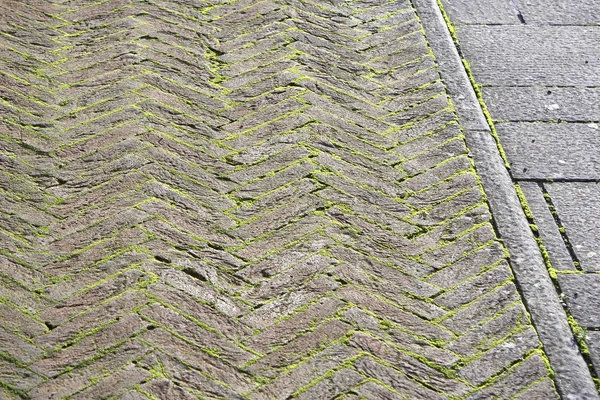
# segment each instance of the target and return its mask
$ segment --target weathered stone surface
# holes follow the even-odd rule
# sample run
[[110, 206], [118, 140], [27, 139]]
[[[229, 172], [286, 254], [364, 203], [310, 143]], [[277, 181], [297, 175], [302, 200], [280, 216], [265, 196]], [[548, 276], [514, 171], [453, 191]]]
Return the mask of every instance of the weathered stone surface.
[[592, 360], [594, 368], [597, 374], [600, 370], [600, 331], [588, 331], [587, 333], [586, 342], [590, 350]]
[[568, 306], [578, 323], [585, 327], [589, 327], [596, 328], [600, 327], [600, 299], [597, 294], [600, 292], [600, 275], [594, 274], [559, 274], [558, 281], [562, 290], [566, 297], [566, 301]]
[[600, 127], [595, 124], [565, 123], [497, 123], [496, 127], [503, 147], [507, 154], [513, 177], [520, 179], [569, 179], [573, 180], [582, 179], [596, 179], [600, 178]]
[[529, 182], [520, 182], [519, 185], [526, 199], [529, 208], [533, 214], [533, 219], [543, 243], [548, 253], [552, 267], [558, 270], [575, 270], [575, 266], [567, 248], [564, 240], [560, 233], [554, 217], [549, 209], [549, 205], [546, 200], [542, 191], [542, 187], [547, 188], [553, 184], [544, 184]]
[[[597, 272], [595, 256], [598, 238], [595, 184], [599, 175], [597, 154], [600, 147], [597, 140], [599, 113], [597, 88], [600, 77], [597, 53], [590, 44], [598, 41], [600, 33], [598, 29], [599, 11], [592, 1], [552, 1], [543, 3], [531, 0], [468, 3], [458, 0], [441, 0], [459, 43], [459, 50], [464, 61], [495, 124], [500, 143], [508, 159], [511, 177], [517, 180], [528, 204], [532, 235], [525, 239], [526, 218], [503, 215], [510, 207], [521, 215], [520, 205], [513, 193], [510, 205], [498, 204], [508, 196], [488, 194], [499, 229], [507, 244], [515, 272], [556, 375], [557, 387], [565, 398], [599, 398], [586, 364], [581, 356], [553, 287], [546, 275], [546, 268], [555, 268], [561, 286], [559, 293], [566, 308], [578, 307], [576, 320], [582, 321], [594, 314], [595, 299], [600, 291], [585, 282]], [[504, 191], [496, 181], [504, 181], [504, 186], [511, 187], [510, 177], [499, 172], [501, 162], [494, 163], [481, 156], [481, 148], [497, 148], [495, 144], [477, 131], [466, 136], [481, 171], [484, 187]], [[489, 387], [490, 391], [475, 392], [472, 398], [557, 398], [553, 382], [541, 375], [537, 383], [520, 392], [506, 392], [494, 383]], [[433, 275], [432, 282], [442, 282], [445, 277], [457, 278], [464, 268], [446, 268]], [[546, 264], [540, 255], [533, 236], [538, 234]], [[460, 102], [464, 96], [454, 94], [452, 100]], [[452, 69], [441, 68], [442, 76]], [[509, 224], [515, 224], [522, 229], [512, 229]], [[537, 275], [528, 264], [536, 265]], [[420, 1], [426, 7], [434, 2]], [[564, 180], [568, 182], [548, 183], [555, 180]], [[513, 17], [507, 15], [512, 7]]]
[[[538, 354], [534, 354], [523, 363], [513, 368], [508, 369], [506, 373], [502, 374], [489, 386], [467, 397], [470, 400], [483, 400], [491, 398], [500, 398], [505, 399], [510, 398], [518, 393], [519, 382], [524, 381], [534, 381], [546, 375], [548, 369], [547, 365]], [[559, 398], [553, 390], [545, 391], [547, 397], [535, 396], [531, 397], [532, 399]], [[540, 388], [533, 390], [532, 388], [532, 393], [544, 392]], [[530, 397], [523, 397], [524, 400]]]
[[520, 0], [519, 3], [520, 8], [528, 24], [575, 25], [596, 25], [600, 24], [600, 11], [597, 4], [592, 0], [579, 0], [549, 1], [542, 4], [535, 0]]
[[[41, 399], [56, 398], [190, 399], [195, 398], [260, 399], [356, 397], [437, 399], [462, 398], [486, 386], [484, 380], [511, 364], [519, 368], [530, 352], [542, 351], [532, 330], [515, 287], [464, 140], [463, 129], [485, 126], [480, 111], [461, 102], [458, 119], [417, 15], [409, 0], [316, 2], [297, 0], [194, 2], [108, 0], [96, 3], [74, 0], [67, 3], [14, 2], [14, 20], [1, 11], [0, 103], [0, 253], [0, 397]], [[515, 393], [551, 375], [548, 371], [513, 381]], [[475, 113], [473, 120], [460, 117], [464, 110]], [[469, 365], [460, 362], [463, 356], [475, 356]]]
[[512, 364], [520, 358], [522, 353], [536, 348], [539, 344], [539, 340], [533, 329], [531, 329], [511, 335], [506, 342], [493, 349], [481, 357], [474, 360], [460, 370], [460, 375], [470, 382], [477, 385], [483, 382], [500, 371], [503, 368]]
[[501, 86], [513, 85], [524, 86], [598, 86], [600, 82], [600, 66], [597, 62], [597, 52], [594, 43], [600, 42], [600, 26], [568, 26], [558, 27], [521, 25], [515, 26], [482, 26], [457, 26], [457, 33], [463, 54], [470, 64], [476, 81], [484, 85]]
[[600, 240], [600, 185], [592, 182], [574, 182], [572, 183], [550, 183], [545, 185], [556, 210], [558, 217], [565, 228], [573, 249], [584, 270], [590, 272], [600, 272], [600, 262], [598, 256], [598, 240]]
[[586, 122], [594, 123], [600, 120], [600, 110], [598, 106], [600, 99], [600, 89], [596, 88], [568, 87], [529, 87], [487, 86], [482, 88], [483, 99], [494, 120], [505, 121], [549, 121]]
[[462, 24], [519, 24], [519, 20], [517, 16], [517, 11], [510, 1], [504, 1], [486, 0], [475, 2], [471, 2], [467, 0], [442, 0], [442, 4], [451, 21]]

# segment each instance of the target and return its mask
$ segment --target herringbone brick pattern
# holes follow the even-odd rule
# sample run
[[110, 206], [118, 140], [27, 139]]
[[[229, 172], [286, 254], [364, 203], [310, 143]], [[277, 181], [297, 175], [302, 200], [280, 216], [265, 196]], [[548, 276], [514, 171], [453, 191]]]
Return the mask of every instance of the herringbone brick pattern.
[[501, 243], [496, 239], [482, 190], [420, 25], [409, 1], [201, 0], [108, 0], [95, 3], [82, 0], [3, 0], [0, 16], [0, 192], [0, 397], [10, 399], [218, 399], [330, 399], [555, 398], [551, 372], [517, 290]]

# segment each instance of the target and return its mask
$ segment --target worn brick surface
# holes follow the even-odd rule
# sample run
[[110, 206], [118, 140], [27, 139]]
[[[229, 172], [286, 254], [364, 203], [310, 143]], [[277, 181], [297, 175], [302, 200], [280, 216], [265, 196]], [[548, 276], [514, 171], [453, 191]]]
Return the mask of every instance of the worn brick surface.
[[496, 239], [485, 199], [456, 118], [410, 1], [168, 1], [49, 2], [28, 0], [0, 4], [0, 209], [0, 397], [42, 399], [184, 399], [203, 398], [258, 399], [316, 398], [425, 399], [511, 397], [526, 392], [555, 397], [551, 374], [512, 277], [501, 242]]

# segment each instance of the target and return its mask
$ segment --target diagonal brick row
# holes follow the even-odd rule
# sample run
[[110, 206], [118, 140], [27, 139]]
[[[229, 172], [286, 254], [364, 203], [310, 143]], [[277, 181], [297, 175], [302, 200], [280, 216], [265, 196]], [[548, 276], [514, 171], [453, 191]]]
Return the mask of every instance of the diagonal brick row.
[[547, 360], [517, 290], [501, 243], [496, 239], [486, 201], [420, 23], [409, 1], [157, 1], [106, 0], [97, 2], [30, 0], [4, 3], [0, 50], [0, 192], [0, 398], [244, 399], [331, 398], [370, 399], [518, 398], [535, 392], [545, 398], [557, 398]]

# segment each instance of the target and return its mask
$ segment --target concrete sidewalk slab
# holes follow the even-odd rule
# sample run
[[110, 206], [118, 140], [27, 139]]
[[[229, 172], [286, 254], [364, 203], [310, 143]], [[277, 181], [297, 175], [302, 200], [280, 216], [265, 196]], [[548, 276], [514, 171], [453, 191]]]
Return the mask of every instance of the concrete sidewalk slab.
[[[572, 314], [570, 324], [578, 339], [591, 374], [598, 384], [597, 349], [597, 339], [595, 323], [590, 326], [589, 314], [579, 311], [585, 304], [575, 298], [585, 292], [593, 309], [593, 301], [599, 294], [590, 284], [597, 276], [590, 258], [585, 269], [577, 254], [592, 254], [600, 242], [600, 238], [595, 230], [598, 164], [596, 139], [600, 117], [595, 88], [599, 81], [597, 53], [589, 45], [597, 42], [598, 12], [593, 2], [540, 2], [525, 0], [503, 2], [505, 8], [511, 3], [520, 24], [508, 19], [500, 7], [492, 8], [474, 18], [459, 0], [441, 0], [449, 18], [447, 22], [455, 34], [456, 43], [469, 70], [472, 82], [478, 86], [481, 102], [488, 111], [488, 120], [493, 123], [510, 169], [511, 178], [522, 188], [522, 203], [534, 233], [546, 258], [546, 265], [567, 312]], [[576, 304], [578, 311], [569, 309]]]
[[241, 399], [336, 398], [402, 399], [491, 398], [581, 398], [595, 392], [558, 297], [486, 119], [435, 1], [338, 1], [321, 3], [305, 0], [194, 2], [110, 0], [92, 4], [82, 0], [51, 4], [25, 0], [0, 15], [0, 98], [0, 205], [4, 211], [0, 220], [0, 393], [3, 398]]

